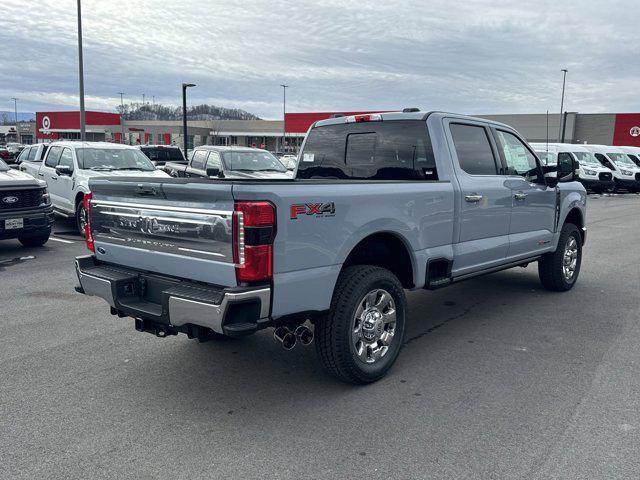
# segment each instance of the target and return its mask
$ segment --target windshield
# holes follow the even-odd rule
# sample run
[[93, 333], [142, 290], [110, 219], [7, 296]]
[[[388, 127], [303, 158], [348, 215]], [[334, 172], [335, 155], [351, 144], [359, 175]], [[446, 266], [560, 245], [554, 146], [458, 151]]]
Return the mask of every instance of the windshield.
[[234, 171], [267, 171], [286, 172], [287, 170], [277, 158], [270, 153], [265, 151], [232, 151], [223, 153], [223, 159], [227, 170]]
[[0, 171], [8, 171], [9, 169], [8, 165], [5, 163], [0, 159]]
[[601, 166], [600, 162], [596, 159], [595, 155], [591, 152], [572, 152], [576, 157], [580, 164], [581, 165], [585, 165], [590, 164], [596, 166]]
[[626, 154], [622, 153], [607, 153], [607, 156], [615, 163], [619, 165], [624, 165], [631, 166], [635, 167], [635, 164]]
[[538, 156], [540, 160], [543, 165], [555, 165], [557, 162], [555, 154], [551, 152], [543, 151], [535, 151]]
[[78, 160], [79, 168], [91, 170], [132, 170], [151, 171], [155, 170], [153, 163], [139, 150], [133, 148], [129, 149], [113, 148], [77, 148], [76, 152]]

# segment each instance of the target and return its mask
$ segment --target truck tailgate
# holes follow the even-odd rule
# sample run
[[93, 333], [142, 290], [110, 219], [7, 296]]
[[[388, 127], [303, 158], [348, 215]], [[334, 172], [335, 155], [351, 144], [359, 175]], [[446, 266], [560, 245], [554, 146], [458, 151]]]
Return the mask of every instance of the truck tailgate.
[[89, 184], [92, 195], [91, 226], [94, 238], [96, 258], [101, 261], [167, 275], [186, 278], [222, 286], [236, 286], [235, 266], [233, 259], [233, 210], [232, 183], [214, 182], [207, 180], [169, 178], [151, 182], [147, 179], [130, 178], [92, 179]]

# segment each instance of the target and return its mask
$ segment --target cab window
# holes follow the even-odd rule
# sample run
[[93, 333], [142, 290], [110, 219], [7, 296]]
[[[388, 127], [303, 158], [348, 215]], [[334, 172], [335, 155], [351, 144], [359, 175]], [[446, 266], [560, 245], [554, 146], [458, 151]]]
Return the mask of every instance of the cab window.
[[29, 150], [27, 160], [30, 161], [35, 161], [37, 152], [38, 151], [38, 147], [33, 147]]
[[71, 150], [68, 148], [64, 148], [61, 154], [59, 161], [58, 166], [67, 166], [71, 168], [72, 171], [74, 169], [73, 158]]
[[17, 160], [19, 163], [28, 160], [28, 157], [31, 150], [35, 150], [35, 148], [26, 148], [18, 155]]
[[540, 168], [537, 160], [534, 155], [520, 139], [511, 133], [501, 130], [496, 130], [496, 135], [499, 148], [506, 166], [506, 175], [517, 175], [525, 177], [528, 181], [535, 182], [542, 181], [542, 175], [540, 175]]
[[213, 151], [209, 153], [209, 154], [206, 165], [207, 169], [212, 168], [218, 168], [216, 169], [222, 170], [222, 164], [220, 156], [218, 152], [213, 152]]
[[58, 164], [63, 148], [58, 146], [54, 146], [49, 149], [49, 151], [45, 161], [45, 166], [52, 168], [55, 168]]
[[205, 168], [205, 164], [208, 156], [207, 151], [203, 150], [196, 150], [193, 155], [191, 162], [191, 167], [195, 169], [203, 170]]

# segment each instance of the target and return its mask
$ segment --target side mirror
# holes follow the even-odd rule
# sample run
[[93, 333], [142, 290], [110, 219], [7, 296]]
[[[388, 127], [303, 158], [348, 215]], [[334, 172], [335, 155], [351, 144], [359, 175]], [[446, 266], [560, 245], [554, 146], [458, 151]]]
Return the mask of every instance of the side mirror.
[[70, 166], [62, 165], [58, 165], [55, 169], [56, 173], [60, 176], [71, 176], [73, 172], [73, 170]]
[[558, 157], [557, 182], [569, 182], [576, 181], [578, 178], [579, 162], [574, 159], [573, 156], [567, 153], [560, 153]]
[[206, 171], [206, 176], [209, 177], [221, 177], [222, 172], [221, 171], [219, 168], [211, 167], [213, 168], [207, 168]]

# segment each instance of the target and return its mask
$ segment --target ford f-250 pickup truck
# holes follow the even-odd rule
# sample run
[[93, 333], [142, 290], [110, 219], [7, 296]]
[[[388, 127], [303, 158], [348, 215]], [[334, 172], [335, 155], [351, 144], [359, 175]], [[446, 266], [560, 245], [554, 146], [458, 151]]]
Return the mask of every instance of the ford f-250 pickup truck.
[[328, 371], [346, 382], [365, 383], [380, 379], [394, 363], [403, 344], [407, 318], [406, 289], [435, 289], [476, 276], [537, 261], [541, 283], [551, 291], [571, 290], [579, 275], [585, 234], [586, 191], [576, 178], [577, 161], [569, 157], [549, 176], [527, 143], [509, 126], [477, 118], [437, 112], [398, 112], [334, 118], [316, 122], [307, 133], [294, 179], [274, 181], [224, 180], [199, 178], [169, 179], [99, 178], [90, 180], [92, 196], [85, 196], [88, 213], [87, 245], [95, 254], [75, 259], [80, 292], [105, 298], [113, 315], [134, 317], [136, 329], [164, 337], [182, 332], [192, 338], [207, 339], [218, 335], [241, 336], [269, 326], [288, 349], [298, 341], [315, 344], [321, 362]]

